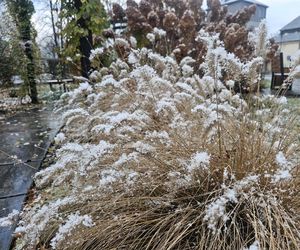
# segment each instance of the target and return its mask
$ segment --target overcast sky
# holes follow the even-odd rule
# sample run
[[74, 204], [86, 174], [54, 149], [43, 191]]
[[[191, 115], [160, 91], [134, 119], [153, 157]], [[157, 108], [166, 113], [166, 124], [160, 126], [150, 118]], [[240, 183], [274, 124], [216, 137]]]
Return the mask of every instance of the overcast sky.
[[261, 0], [259, 1], [269, 6], [267, 10], [267, 21], [269, 29], [269, 34], [273, 34], [277, 32], [284, 26], [300, 15], [300, 0]]

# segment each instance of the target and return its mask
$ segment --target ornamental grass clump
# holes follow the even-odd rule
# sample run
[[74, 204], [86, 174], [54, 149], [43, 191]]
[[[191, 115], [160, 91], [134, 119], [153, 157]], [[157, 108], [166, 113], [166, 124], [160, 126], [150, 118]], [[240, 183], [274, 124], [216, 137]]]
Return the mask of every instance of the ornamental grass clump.
[[[217, 36], [211, 38], [202, 30], [197, 38], [205, 42], [208, 51], [204, 63], [199, 65], [205, 74], [201, 77], [193, 71], [194, 58], [184, 57], [179, 63], [172, 56], [163, 56], [148, 49], [131, 49], [128, 42], [121, 41], [111, 46], [128, 54], [113, 62], [109, 67], [98, 69], [94, 84], [82, 83], [79, 88], [61, 97], [60, 104], [65, 124], [57, 139], [57, 162], [35, 174], [36, 198], [24, 208], [16, 233], [16, 249], [186, 249], [298, 249], [300, 244], [299, 139], [298, 132], [293, 129], [297, 121], [285, 107], [286, 99], [282, 97], [250, 95], [245, 98], [240, 94], [236, 94], [233, 83], [238, 80], [234, 74], [239, 68], [250, 80], [260, 76], [253, 69], [255, 62], [244, 63], [226, 51]], [[224, 71], [231, 75], [224, 83], [221, 79]]]

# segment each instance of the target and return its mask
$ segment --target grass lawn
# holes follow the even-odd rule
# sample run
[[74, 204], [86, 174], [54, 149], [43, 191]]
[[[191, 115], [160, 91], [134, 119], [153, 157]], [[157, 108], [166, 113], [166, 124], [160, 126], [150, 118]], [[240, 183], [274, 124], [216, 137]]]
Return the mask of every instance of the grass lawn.
[[297, 113], [299, 116], [300, 114], [300, 98], [296, 97], [294, 97], [286, 99], [288, 100], [288, 108], [289, 108], [293, 111]]
[[295, 125], [295, 130], [298, 130], [300, 133], [300, 124], [299, 120], [300, 116], [300, 98], [288, 98], [288, 108], [297, 116], [296, 127]]

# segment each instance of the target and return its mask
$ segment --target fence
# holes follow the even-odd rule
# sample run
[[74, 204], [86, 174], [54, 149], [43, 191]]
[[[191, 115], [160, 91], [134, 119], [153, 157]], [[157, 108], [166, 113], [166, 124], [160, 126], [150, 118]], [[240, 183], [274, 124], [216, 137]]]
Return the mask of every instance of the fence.
[[[283, 60], [283, 53], [280, 53], [279, 55], [275, 57], [272, 61], [272, 74], [271, 85], [271, 89], [277, 89], [282, 88], [282, 85], [287, 78], [289, 74], [289, 68], [284, 67]], [[291, 89], [291, 85], [289, 85], [289, 89]]]

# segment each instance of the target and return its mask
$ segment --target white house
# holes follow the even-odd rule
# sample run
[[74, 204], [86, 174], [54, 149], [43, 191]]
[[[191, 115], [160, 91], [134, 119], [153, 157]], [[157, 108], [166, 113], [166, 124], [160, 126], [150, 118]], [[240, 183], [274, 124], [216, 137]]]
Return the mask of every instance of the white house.
[[300, 50], [300, 16], [299, 16], [286, 25], [280, 30], [280, 34], [275, 38], [276, 42], [280, 45], [280, 52], [283, 52], [284, 66], [287, 67], [290, 65], [292, 57]]

